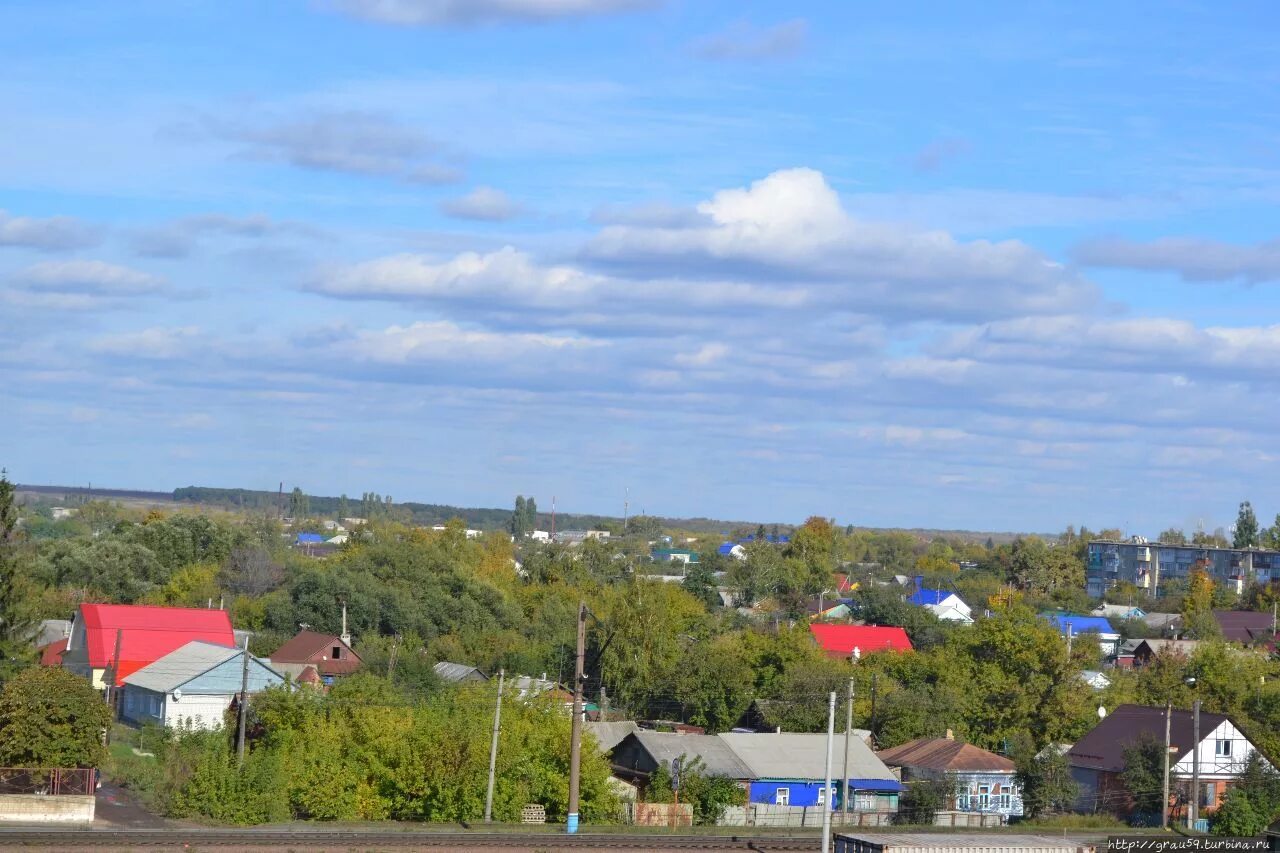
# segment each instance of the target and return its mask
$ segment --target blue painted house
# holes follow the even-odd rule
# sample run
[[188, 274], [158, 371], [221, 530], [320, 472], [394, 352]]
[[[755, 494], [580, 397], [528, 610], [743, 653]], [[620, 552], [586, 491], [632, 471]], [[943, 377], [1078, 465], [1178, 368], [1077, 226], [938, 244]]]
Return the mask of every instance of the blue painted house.
[[[121, 719], [136, 724], [155, 723], [169, 727], [185, 726], [203, 729], [219, 728], [242, 684], [245, 650], [201, 641], [193, 641], [124, 678], [120, 702]], [[261, 660], [250, 655], [248, 673], [248, 692], [252, 694], [285, 683], [284, 677]]]
[[1121, 638], [1106, 618], [1066, 613], [1045, 612], [1040, 615], [1058, 628], [1062, 636], [1079, 638], [1083, 634], [1095, 634], [1104, 657], [1113, 657], [1117, 654]]
[[[827, 744], [826, 734], [777, 733], [735, 733], [719, 735], [752, 772], [747, 784], [749, 802], [772, 805], [841, 808], [841, 784], [839, 778], [844, 766], [844, 737], [836, 737], [832, 766], [834, 778], [829, 792], [824, 785]], [[901, 785], [890, 769], [871, 751], [861, 736], [850, 737], [848, 794], [852, 811], [896, 813]]]

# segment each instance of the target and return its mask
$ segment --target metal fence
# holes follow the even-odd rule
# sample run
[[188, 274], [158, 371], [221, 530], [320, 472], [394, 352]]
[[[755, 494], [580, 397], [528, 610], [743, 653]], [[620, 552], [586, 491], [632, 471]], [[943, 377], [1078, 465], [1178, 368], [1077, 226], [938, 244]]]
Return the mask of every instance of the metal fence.
[[96, 773], [95, 769], [79, 768], [0, 768], [0, 794], [30, 794], [55, 796], [64, 795], [89, 795], [94, 793], [96, 788]]

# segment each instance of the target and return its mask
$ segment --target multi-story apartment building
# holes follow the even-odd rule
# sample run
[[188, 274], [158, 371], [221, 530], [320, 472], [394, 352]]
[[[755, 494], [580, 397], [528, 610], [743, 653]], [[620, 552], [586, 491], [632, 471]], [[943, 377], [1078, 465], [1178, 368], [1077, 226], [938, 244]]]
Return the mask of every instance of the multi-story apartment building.
[[1251, 582], [1267, 583], [1274, 579], [1280, 580], [1280, 551], [1222, 548], [1199, 545], [1174, 545], [1149, 542], [1139, 536], [1126, 541], [1094, 540], [1088, 544], [1086, 568], [1088, 595], [1100, 598], [1119, 582], [1128, 582], [1158, 597], [1163, 583], [1170, 579], [1185, 579], [1198, 564], [1216, 581], [1240, 593]]

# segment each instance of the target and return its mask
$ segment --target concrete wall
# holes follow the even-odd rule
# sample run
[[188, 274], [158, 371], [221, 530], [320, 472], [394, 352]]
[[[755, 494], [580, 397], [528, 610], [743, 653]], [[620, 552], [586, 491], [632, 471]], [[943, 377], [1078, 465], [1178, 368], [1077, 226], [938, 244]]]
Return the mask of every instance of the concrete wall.
[[92, 795], [32, 795], [0, 795], [0, 822], [27, 823], [91, 823], [94, 819], [96, 798]]

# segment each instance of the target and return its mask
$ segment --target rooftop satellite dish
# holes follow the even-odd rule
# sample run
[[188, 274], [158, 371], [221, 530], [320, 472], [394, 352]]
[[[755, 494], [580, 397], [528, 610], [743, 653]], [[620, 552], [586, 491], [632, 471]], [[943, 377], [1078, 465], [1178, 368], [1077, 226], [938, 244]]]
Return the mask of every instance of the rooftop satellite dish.
[[182, 690], [179, 688], [177, 688], [172, 691], [172, 695], [175, 701], [180, 700], [182, 696]]

